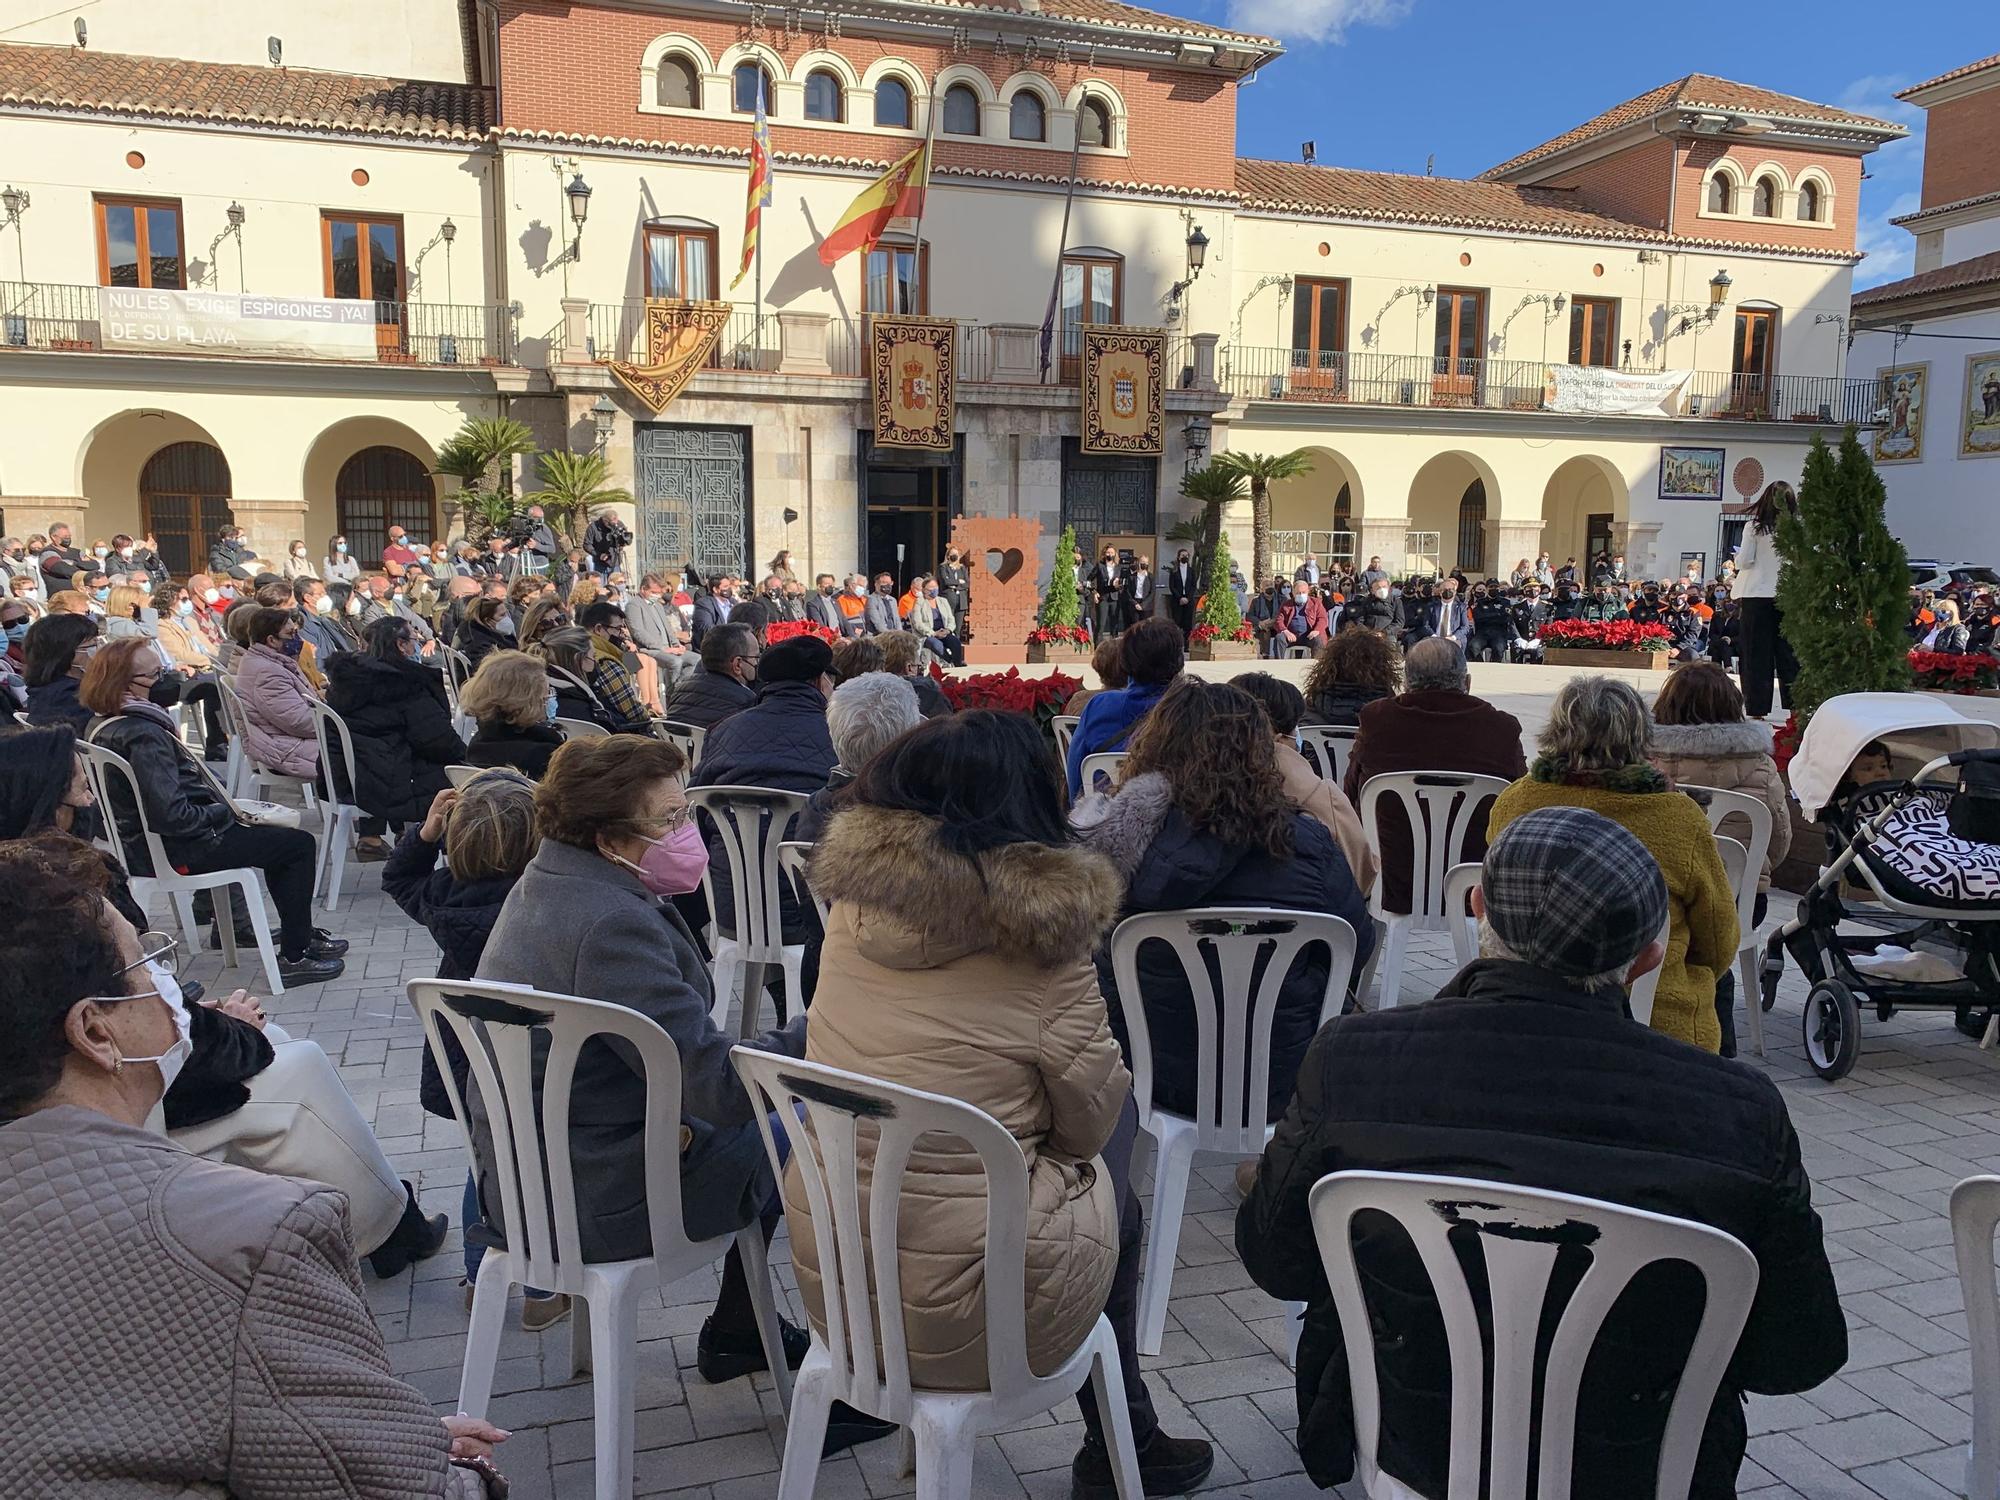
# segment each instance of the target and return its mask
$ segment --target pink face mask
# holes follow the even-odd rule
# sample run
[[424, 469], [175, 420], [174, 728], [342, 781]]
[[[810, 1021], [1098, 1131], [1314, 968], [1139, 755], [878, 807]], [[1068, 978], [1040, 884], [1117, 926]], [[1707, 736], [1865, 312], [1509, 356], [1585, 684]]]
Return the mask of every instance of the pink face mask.
[[691, 821], [662, 838], [652, 841], [641, 861], [636, 864], [617, 855], [609, 855], [613, 860], [633, 872], [644, 886], [655, 895], [665, 897], [692, 892], [698, 887], [708, 865], [708, 853], [699, 828]]

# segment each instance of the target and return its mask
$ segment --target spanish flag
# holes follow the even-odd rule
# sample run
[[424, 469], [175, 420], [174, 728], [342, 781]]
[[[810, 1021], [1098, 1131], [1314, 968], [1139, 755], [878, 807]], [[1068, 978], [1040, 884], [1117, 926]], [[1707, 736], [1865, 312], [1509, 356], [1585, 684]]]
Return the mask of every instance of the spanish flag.
[[887, 231], [890, 222], [897, 217], [916, 217], [921, 213], [928, 177], [930, 144], [928, 140], [894, 163], [882, 176], [860, 193], [831, 231], [823, 239], [818, 253], [823, 265], [831, 267], [851, 252], [871, 249]]

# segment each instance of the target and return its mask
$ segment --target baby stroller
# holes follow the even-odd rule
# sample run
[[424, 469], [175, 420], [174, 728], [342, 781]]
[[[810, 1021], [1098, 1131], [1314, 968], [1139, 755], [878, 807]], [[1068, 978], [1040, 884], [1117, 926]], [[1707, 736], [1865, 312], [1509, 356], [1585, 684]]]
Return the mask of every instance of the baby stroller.
[[[1762, 979], [1762, 1004], [1771, 1007], [1786, 952], [1813, 983], [1803, 1019], [1806, 1056], [1817, 1073], [1830, 1081], [1845, 1076], [1859, 1056], [1859, 1007], [1867, 1002], [1884, 1021], [1901, 1007], [1952, 1009], [1959, 1027], [1991, 1044], [2000, 1007], [2000, 725], [1963, 717], [1935, 699], [1921, 694], [1850, 694], [1827, 701], [1814, 715], [1788, 771], [1799, 805], [1828, 827], [1829, 859], [1796, 916], [1769, 939]], [[1868, 781], [1854, 774], [1858, 759], [1877, 760], [1888, 752], [1891, 779]]]

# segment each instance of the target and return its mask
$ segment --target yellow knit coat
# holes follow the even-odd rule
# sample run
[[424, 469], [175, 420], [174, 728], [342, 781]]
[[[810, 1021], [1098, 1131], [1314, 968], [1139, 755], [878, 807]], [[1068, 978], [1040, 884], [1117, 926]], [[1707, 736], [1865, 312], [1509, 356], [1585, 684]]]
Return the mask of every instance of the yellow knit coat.
[[1721, 1033], [1714, 1007], [1717, 974], [1733, 961], [1740, 943], [1736, 913], [1726, 874], [1704, 812], [1690, 797], [1669, 787], [1653, 791], [1613, 791], [1603, 787], [1539, 781], [1532, 774], [1515, 782], [1494, 801], [1489, 824], [1489, 843], [1514, 819], [1546, 806], [1575, 806], [1594, 811], [1626, 828], [1656, 857], [1668, 889], [1671, 930], [1651, 1019], [1652, 1028], [1712, 1052], [1720, 1051]]

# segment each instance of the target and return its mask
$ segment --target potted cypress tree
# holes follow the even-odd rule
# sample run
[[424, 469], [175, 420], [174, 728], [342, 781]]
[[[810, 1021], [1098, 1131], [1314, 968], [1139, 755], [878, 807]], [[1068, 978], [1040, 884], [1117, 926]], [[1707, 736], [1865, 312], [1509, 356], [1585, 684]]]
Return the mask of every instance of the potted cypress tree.
[[1074, 526], [1065, 526], [1058, 545], [1056, 559], [1035, 629], [1030, 634], [1027, 641], [1027, 661], [1031, 664], [1047, 663], [1052, 649], [1060, 655], [1073, 656], [1081, 654], [1091, 641], [1080, 622], [1081, 608], [1074, 568], [1075, 535]]
[[1233, 660], [1254, 658], [1256, 654], [1255, 630], [1243, 617], [1230, 585], [1231, 558], [1226, 537], [1218, 535], [1211, 557], [1207, 587], [1197, 612], [1196, 623], [1189, 636], [1189, 658], [1197, 660]]

